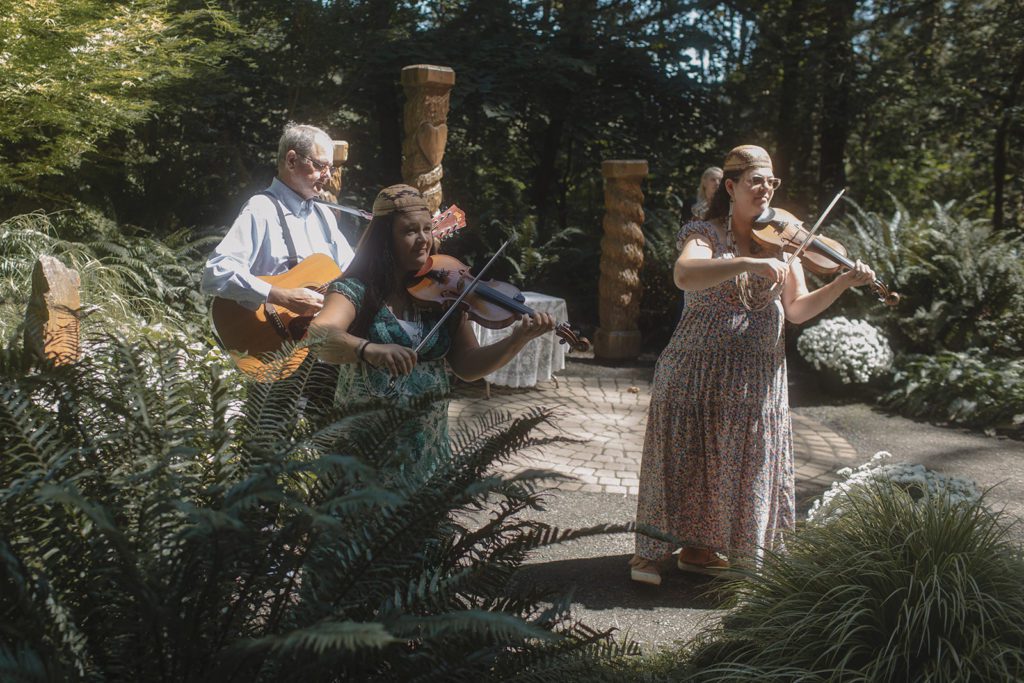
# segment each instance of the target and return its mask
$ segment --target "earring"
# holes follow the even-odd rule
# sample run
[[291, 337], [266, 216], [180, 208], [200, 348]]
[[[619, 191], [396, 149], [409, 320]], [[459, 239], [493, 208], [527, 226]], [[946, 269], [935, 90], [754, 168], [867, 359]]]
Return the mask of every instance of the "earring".
[[729, 248], [737, 255], [738, 255], [732, 229], [732, 225], [734, 201], [732, 197], [730, 197], [728, 211], [726, 227], [729, 244]]

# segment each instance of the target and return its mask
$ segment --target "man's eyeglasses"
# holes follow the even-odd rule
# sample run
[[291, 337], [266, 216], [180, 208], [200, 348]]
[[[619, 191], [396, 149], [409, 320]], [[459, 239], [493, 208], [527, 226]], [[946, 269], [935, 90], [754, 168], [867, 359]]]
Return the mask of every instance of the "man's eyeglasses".
[[782, 185], [782, 179], [775, 177], [766, 177], [760, 174], [756, 174], [749, 177], [748, 181], [752, 189], [759, 189], [766, 186], [774, 191]]
[[318, 173], [324, 173], [325, 171], [329, 174], [333, 173], [334, 167], [332, 164], [314, 159], [305, 155], [300, 154], [299, 155], [310, 163]]

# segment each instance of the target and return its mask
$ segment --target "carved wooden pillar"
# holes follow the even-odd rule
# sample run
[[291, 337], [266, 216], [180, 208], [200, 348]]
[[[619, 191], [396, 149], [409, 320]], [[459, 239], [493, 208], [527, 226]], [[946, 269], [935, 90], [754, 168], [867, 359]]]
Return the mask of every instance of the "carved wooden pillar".
[[342, 186], [342, 165], [347, 161], [349, 149], [349, 144], [345, 141], [333, 140], [333, 159], [332, 164], [334, 168], [330, 177], [320, 194], [321, 199], [335, 203], [338, 203]]
[[74, 363], [79, 357], [80, 323], [80, 278], [78, 272], [66, 267], [55, 257], [41, 255], [37, 261], [32, 273], [32, 288], [26, 312], [26, 325], [24, 335], [25, 347], [41, 357], [49, 358], [56, 364]]
[[427, 65], [413, 65], [402, 68], [401, 80], [406, 96], [404, 111], [404, 130], [402, 175], [405, 182], [419, 189], [425, 197], [432, 212], [437, 212], [443, 199], [441, 181], [443, 174], [442, 163], [448, 134], [447, 119], [450, 91], [455, 81], [455, 72], [447, 67]]
[[648, 173], [647, 160], [607, 160], [602, 163], [602, 173], [604, 177], [605, 213], [603, 224], [604, 236], [601, 242], [601, 252], [599, 294], [599, 309], [600, 325], [595, 337], [595, 356], [607, 359], [635, 359], [641, 351], [641, 337], [637, 324], [642, 287], [640, 277], [643, 260], [644, 237], [641, 227], [644, 219], [641, 183]]

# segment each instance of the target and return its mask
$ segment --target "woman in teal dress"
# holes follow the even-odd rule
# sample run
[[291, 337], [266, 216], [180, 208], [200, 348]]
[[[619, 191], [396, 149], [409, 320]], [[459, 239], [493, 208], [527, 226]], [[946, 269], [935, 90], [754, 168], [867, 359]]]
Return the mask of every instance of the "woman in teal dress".
[[[310, 329], [310, 336], [324, 336], [321, 359], [341, 366], [335, 401], [348, 406], [386, 400], [403, 409], [423, 396], [445, 397], [450, 389], [448, 368], [467, 382], [479, 379], [505, 365], [532, 339], [554, 329], [554, 321], [546, 312], [523, 317], [511, 335], [487, 346], [480, 347], [464, 313], [454, 314], [428, 341], [417, 356], [415, 348], [440, 319], [442, 312], [425, 309], [406, 292], [409, 284], [434, 250], [429, 208], [419, 191], [408, 185], [394, 185], [381, 191], [374, 202], [372, 219], [345, 274], [330, 284], [323, 307]], [[447, 423], [447, 401], [439, 400], [416, 414], [415, 420], [405, 423], [395, 438], [400, 457], [412, 461], [450, 452]]]

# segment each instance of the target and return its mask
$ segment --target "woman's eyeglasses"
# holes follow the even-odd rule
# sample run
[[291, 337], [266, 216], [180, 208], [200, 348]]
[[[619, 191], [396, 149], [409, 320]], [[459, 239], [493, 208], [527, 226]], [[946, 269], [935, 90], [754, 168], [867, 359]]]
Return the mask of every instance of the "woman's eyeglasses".
[[748, 181], [751, 189], [759, 189], [763, 187], [767, 187], [773, 190], [778, 189], [782, 183], [782, 179], [775, 177], [766, 177], [760, 174], [750, 175]]

